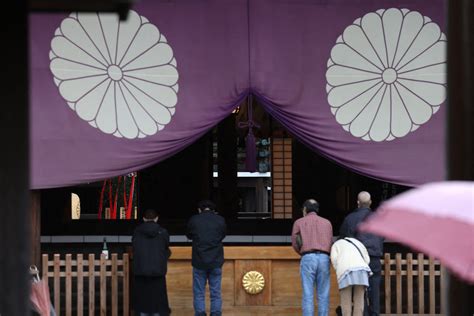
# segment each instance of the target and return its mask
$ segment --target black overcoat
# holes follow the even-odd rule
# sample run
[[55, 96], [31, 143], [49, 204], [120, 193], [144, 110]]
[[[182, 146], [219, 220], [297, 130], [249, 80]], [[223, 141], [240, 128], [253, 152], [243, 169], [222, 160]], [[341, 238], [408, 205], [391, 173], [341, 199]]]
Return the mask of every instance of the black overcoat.
[[218, 268], [222, 267], [224, 260], [224, 254], [222, 242], [226, 234], [226, 224], [224, 218], [213, 211], [203, 211], [202, 213], [192, 216], [188, 223], [187, 237], [192, 240], [192, 266], [196, 268], [204, 270]]
[[133, 304], [135, 312], [154, 313], [158, 313], [161, 315], [169, 315], [169, 308], [166, 285], [167, 262], [171, 253], [169, 247], [169, 236], [168, 231], [155, 222], [145, 222], [137, 227], [134, 232], [132, 241], [134, 254], [133, 255], [133, 271], [134, 275], [133, 290]]

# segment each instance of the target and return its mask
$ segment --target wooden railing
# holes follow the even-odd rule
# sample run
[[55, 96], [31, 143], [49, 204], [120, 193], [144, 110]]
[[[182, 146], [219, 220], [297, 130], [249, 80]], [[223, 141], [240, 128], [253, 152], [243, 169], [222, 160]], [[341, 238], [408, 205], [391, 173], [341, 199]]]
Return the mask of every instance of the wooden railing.
[[[112, 254], [107, 261], [104, 256], [97, 257], [92, 253], [85, 258], [79, 253], [74, 259], [70, 253], [61, 258], [57, 253], [50, 261], [46, 253], [43, 258], [42, 278], [49, 282], [52, 298], [52, 302], [57, 314], [69, 316], [74, 315], [83, 316], [86, 311], [90, 315], [129, 315], [130, 306], [129, 301], [130, 294], [129, 285], [129, 256], [125, 253], [120, 260], [117, 254]], [[442, 315], [445, 304], [442, 290], [445, 286], [445, 276], [444, 269], [436, 259], [426, 257], [422, 254], [414, 255], [410, 253], [403, 255], [399, 253], [391, 255], [387, 253], [382, 260], [382, 276], [381, 297], [384, 302], [382, 306], [382, 315]], [[295, 265], [299, 258], [295, 254]], [[300, 299], [294, 304], [299, 307]], [[174, 251], [174, 257], [180, 252]], [[230, 249], [226, 254], [231, 254]]]
[[424, 257], [423, 253], [415, 256], [411, 253], [406, 254], [403, 258], [401, 253], [393, 254], [386, 253], [382, 262], [382, 281], [383, 285], [381, 295], [384, 299], [385, 303], [382, 309], [385, 315], [442, 315], [445, 307], [444, 296], [442, 293], [445, 286], [445, 273], [444, 269], [436, 259]]
[[[48, 254], [42, 255], [42, 277], [50, 286], [52, 297], [52, 301], [57, 315], [62, 315], [71, 316], [74, 309], [74, 315], [83, 316], [84, 310], [88, 311], [88, 315], [105, 315], [110, 314], [114, 316], [120, 315], [129, 316], [129, 256], [125, 253], [120, 260], [117, 254], [112, 254], [108, 260], [102, 254], [99, 259], [93, 254], [89, 254], [86, 259], [82, 254], [78, 254], [74, 259], [71, 254], [66, 254], [64, 260], [57, 254], [53, 255], [53, 260], [49, 260]], [[107, 313], [108, 306], [111, 312]], [[72, 302], [75, 296], [75, 304]], [[121, 284], [120, 290], [118, 285]], [[63, 296], [65, 301], [62, 301]]]

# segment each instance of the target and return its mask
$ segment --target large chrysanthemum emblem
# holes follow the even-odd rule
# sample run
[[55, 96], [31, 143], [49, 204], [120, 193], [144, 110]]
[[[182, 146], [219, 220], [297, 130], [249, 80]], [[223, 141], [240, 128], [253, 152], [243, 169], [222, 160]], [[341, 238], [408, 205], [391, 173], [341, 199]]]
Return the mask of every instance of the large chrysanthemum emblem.
[[415, 11], [392, 9], [368, 13], [346, 28], [331, 51], [326, 74], [328, 98], [331, 109], [338, 123], [355, 137], [378, 142], [403, 137], [429, 120], [446, 98], [446, 37], [440, 30], [439, 26], [428, 18]]
[[163, 34], [145, 18], [131, 10], [127, 21], [120, 21], [116, 15], [98, 13], [74, 13], [63, 20], [52, 41], [50, 55], [50, 68], [61, 95], [80, 118], [105, 133], [130, 139], [141, 138], [155, 134], [169, 123], [174, 113], [177, 102], [178, 82], [177, 64], [171, 48]]

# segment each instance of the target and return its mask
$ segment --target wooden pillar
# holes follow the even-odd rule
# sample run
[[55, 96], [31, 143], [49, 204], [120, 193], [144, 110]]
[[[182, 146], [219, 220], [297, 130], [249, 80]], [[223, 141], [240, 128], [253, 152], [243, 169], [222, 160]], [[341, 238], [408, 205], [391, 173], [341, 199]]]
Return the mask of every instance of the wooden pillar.
[[237, 136], [235, 116], [232, 114], [219, 123], [217, 136], [218, 150], [218, 198], [217, 202], [218, 208], [218, 212], [223, 216], [227, 218], [236, 218], [238, 210], [237, 176]]
[[449, 179], [454, 180], [474, 180], [474, 158], [473, 154], [474, 142], [474, 128], [472, 122], [474, 118], [474, 10], [474, 1], [470, 0], [456, 0], [454, 1], [449, 1], [448, 32], [448, 128], [447, 147], [448, 169]]
[[[447, 144], [448, 176], [450, 180], [474, 180], [473, 152], [474, 144], [474, 128], [472, 123], [474, 116], [474, 11], [474, 0], [449, 0], [448, 5], [448, 127]], [[449, 279], [448, 315], [474, 315], [474, 286], [470, 286], [451, 275]]]
[[[198, 144], [197, 153], [200, 158], [194, 171], [198, 179], [198, 182], [202, 184], [197, 186], [199, 191], [197, 196], [199, 200], [206, 199], [210, 199], [212, 190], [213, 182], [213, 167], [212, 144], [212, 132], [209, 132], [199, 139], [197, 143]], [[194, 209], [197, 207], [195, 205]]]
[[0, 52], [0, 59], [3, 63], [0, 84], [0, 141], [2, 149], [0, 156], [0, 310], [0, 315], [27, 315], [28, 307], [28, 268], [30, 260], [29, 251], [29, 183], [29, 169], [28, 150], [29, 146], [28, 113], [28, 25], [26, 1], [19, 0], [2, 3], [2, 16], [0, 20], [0, 35], [2, 42], [2, 48]]
[[36, 265], [39, 269], [41, 266], [41, 190], [32, 190], [30, 196], [31, 194], [30, 205], [30, 219], [31, 229], [30, 227], [31, 234], [30, 245], [31, 249], [30, 254], [30, 263]]

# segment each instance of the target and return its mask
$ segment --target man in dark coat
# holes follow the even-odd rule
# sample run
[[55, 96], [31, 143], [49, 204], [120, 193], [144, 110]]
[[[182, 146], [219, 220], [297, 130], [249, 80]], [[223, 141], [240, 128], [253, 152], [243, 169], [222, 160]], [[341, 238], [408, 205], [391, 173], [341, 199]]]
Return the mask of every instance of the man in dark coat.
[[143, 220], [144, 222], [135, 229], [132, 241], [134, 254], [133, 259], [134, 287], [134, 309], [137, 314], [141, 316], [151, 315], [156, 316], [168, 316], [170, 312], [167, 294], [166, 285], [167, 261], [171, 254], [169, 247], [169, 233], [157, 223], [158, 219], [158, 215], [155, 210], [149, 209], [145, 211]]
[[205, 293], [206, 283], [209, 282], [210, 297], [211, 303], [211, 316], [218, 316], [222, 315], [221, 283], [222, 275], [222, 266], [224, 262], [224, 254], [222, 242], [226, 234], [226, 226], [224, 218], [216, 214], [215, 209], [215, 204], [211, 201], [206, 200], [200, 202], [198, 206], [198, 214], [191, 217], [187, 226], [187, 237], [192, 240], [193, 291], [193, 299], [195, 316], [205, 316]]
[[340, 229], [340, 237], [352, 237], [358, 239], [366, 247], [370, 257], [370, 262], [369, 266], [373, 274], [369, 278], [369, 287], [368, 291], [369, 303], [369, 314], [372, 316], [378, 316], [380, 313], [380, 295], [381, 269], [382, 269], [380, 260], [383, 255], [383, 238], [369, 233], [360, 233], [357, 228], [359, 224], [367, 218], [371, 213], [370, 205], [372, 204], [370, 193], [363, 191], [358, 194], [357, 205], [359, 206], [345, 218]]

